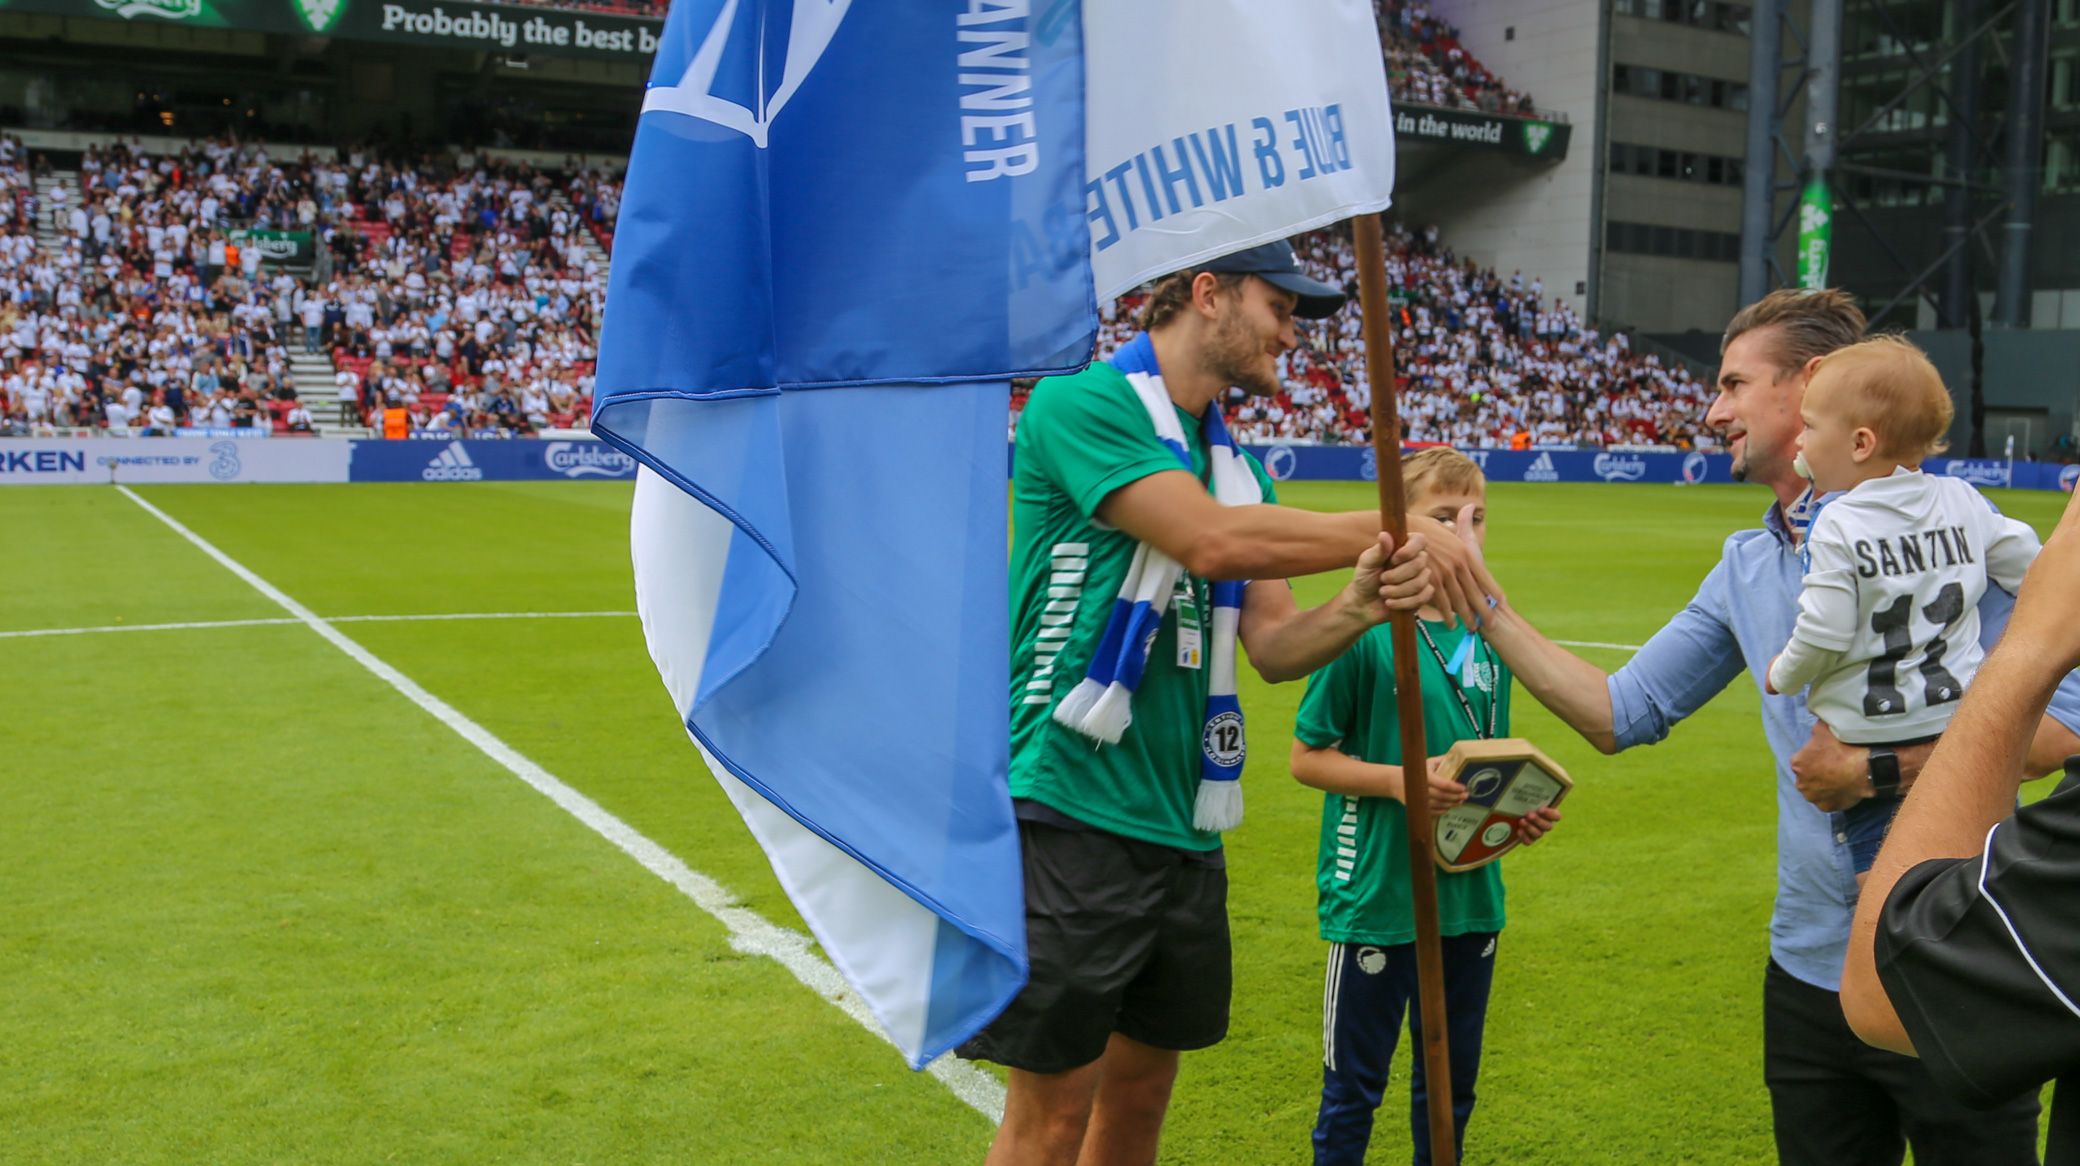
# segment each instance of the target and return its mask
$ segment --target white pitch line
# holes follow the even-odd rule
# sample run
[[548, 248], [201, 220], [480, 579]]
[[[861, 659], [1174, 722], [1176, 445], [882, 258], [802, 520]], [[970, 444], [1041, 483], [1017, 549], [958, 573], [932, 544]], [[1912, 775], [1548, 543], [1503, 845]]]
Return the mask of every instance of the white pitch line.
[[[733, 894], [568, 785], [333, 627], [326, 621], [122, 484], [117, 490], [285, 611], [312, 630], [508, 770], [692, 900], [727, 928], [732, 949], [773, 959], [805, 985], [883, 1040], [888, 1040], [861, 999], [829, 962], [811, 950], [809, 937], [774, 924], [737, 902]], [[996, 1124], [1002, 1122], [1005, 1094], [1001, 1083], [971, 1063], [946, 1055], [925, 1070], [963, 1102]]]
[[[0, 639], [155, 631], [203, 630], [261, 626], [297, 625], [303, 620], [277, 617], [252, 619], [149, 624], [128, 624], [65, 628], [0, 631]], [[482, 613], [379, 614], [320, 617], [332, 623], [594, 618], [635, 618], [637, 613], [630, 611], [595, 611], [591, 612], [506, 612]]]
[[1564, 646], [1605, 649], [1632, 652], [1639, 652], [1643, 645], [1613, 643], [1607, 642], [1566, 640], [1555, 640], [1551, 642]]

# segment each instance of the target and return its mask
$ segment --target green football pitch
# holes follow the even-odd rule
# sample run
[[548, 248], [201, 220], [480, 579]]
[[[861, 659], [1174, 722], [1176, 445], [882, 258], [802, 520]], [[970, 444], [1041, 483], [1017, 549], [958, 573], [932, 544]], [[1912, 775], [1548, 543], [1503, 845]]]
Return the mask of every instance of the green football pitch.
[[[909, 1073], [892, 1048], [739, 935], [759, 922], [654, 874], [677, 859], [771, 925], [804, 931], [758, 850], [681, 731], [631, 616], [626, 484], [415, 486], [20, 488], [0, 492], [0, 1079], [0, 1162], [977, 1163], [990, 1137], [989, 1078]], [[1517, 1163], [1754, 1163], [1771, 1157], [1758, 1016], [1774, 866], [1774, 788], [1752, 683], [1745, 677], [1660, 746], [1603, 759], [1522, 698], [1515, 728], [1569, 767], [1578, 784], [1558, 832], [1507, 862], [1510, 896], [1469, 1159]], [[1186, 1059], [1163, 1156], [1181, 1164], [1303, 1161], [1319, 1083], [1323, 945], [1314, 937], [1312, 877], [1320, 799], [1284, 774], [1287, 734], [1302, 686], [1266, 686], [1245, 670], [1242, 695], [1255, 729], [1245, 825], [1229, 837], [1237, 980], [1231, 1037]], [[1729, 531], [1754, 523], [1767, 498], [1755, 488], [1501, 485], [1493, 490], [1490, 554], [1514, 601], [1553, 636], [1611, 668], [1688, 599]], [[515, 774], [517, 768], [570, 788], [656, 846], [647, 865]], [[1407, 1160], [1405, 1042], [1374, 1142], [1376, 1161]], [[1322, 509], [1370, 506], [1369, 485], [1287, 485], [1288, 502]], [[2008, 493], [1999, 504], [2048, 532], [2064, 498]], [[254, 577], [326, 622], [333, 641], [255, 588]], [[158, 508], [248, 573], [241, 577], [137, 501]], [[1327, 575], [1299, 585], [1315, 601], [1337, 584]]]

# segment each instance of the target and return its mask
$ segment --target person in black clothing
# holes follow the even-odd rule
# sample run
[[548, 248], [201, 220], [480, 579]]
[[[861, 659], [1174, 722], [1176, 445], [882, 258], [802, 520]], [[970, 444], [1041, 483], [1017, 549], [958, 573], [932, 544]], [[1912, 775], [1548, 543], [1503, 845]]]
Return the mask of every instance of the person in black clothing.
[[2080, 809], [2080, 758], [2068, 759], [2064, 781], [2047, 798], [2018, 810], [2015, 803], [2028, 744], [2057, 684], [2080, 663], [2080, 621], [2072, 617], [2080, 589], [2080, 495], [2076, 495], [2024, 581], [2006, 635], [1989, 655], [1898, 814], [1858, 903], [1840, 993], [1849, 1024], [1864, 1042], [1920, 1057], [1940, 1086], [1966, 1104], [1984, 1105], [2059, 1078], [2050, 1124], [2046, 1166], [2080, 1166], [2080, 1095], [2065, 1097], [2067, 1078], [2080, 1090]]

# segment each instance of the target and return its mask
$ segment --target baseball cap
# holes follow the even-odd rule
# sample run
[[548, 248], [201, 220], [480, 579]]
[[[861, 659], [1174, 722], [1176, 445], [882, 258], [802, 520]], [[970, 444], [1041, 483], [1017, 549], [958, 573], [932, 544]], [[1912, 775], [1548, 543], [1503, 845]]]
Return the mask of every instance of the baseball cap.
[[1294, 294], [1300, 299], [1294, 313], [1302, 318], [1317, 319], [1332, 315], [1342, 308], [1347, 299], [1345, 292], [1336, 286], [1311, 278], [1304, 273], [1290, 244], [1281, 240], [1263, 244], [1224, 256], [1202, 265], [1201, 270], [1217, 273], [1255, 275], [1276, 287]]

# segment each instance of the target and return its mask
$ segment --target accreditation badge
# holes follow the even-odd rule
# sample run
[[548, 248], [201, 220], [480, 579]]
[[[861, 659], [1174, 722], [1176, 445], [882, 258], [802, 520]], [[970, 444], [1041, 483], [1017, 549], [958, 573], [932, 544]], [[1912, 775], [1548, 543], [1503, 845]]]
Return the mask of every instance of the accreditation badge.
[[1204, 615], [1196, 584], [1189, 575], [1180, 575], [1178, 585], [1173, 594], [1171, 608], [1176, 617], [1176, 662], [1179, 669], [1198, 670], [1202, 667], [1204, 638]]
[[1517, 738], [1459, 741], [1444, 757], [1440, 772], [1466, 787], [1467, 800], [1434, 818], [1434, 848], [1437, 864], [1448, 872], [1471, 870], [1492, 862], [1520, 843], [1515, 826], [1534, 809], [1557, 805], [1572, 788], [1572, 782], [1560, 767], [1525, 740]]

